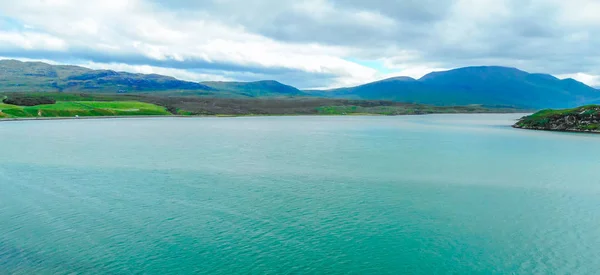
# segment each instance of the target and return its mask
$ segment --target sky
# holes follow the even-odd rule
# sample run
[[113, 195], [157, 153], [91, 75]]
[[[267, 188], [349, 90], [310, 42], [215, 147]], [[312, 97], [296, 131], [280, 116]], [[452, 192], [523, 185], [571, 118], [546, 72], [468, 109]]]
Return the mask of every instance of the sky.
[[300, 0], [48, 0], [0, 0], [0, 58], [43, 61], [55, 64], [72, 64], [98, 69], [164, 74], [191, 81], [236, 81], [275, 80], [301, 88], [327, 88], [357, 85], [394, 76], [420, 77], [430, 72], [467, 66], [492, 65], [515, 67], [532, 72], [549, 73], [561, 78], [572, 77], [594, 87], [600, 86], [600, 0]]

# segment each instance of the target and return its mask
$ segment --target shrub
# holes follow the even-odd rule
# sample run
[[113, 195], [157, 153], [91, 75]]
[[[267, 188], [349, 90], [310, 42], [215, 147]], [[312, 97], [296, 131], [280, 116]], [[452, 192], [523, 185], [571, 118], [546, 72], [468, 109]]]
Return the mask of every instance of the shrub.
[[54, 99], [46, 97], [40, 97], [20, 96], [11, 96], [4, 99], [3, 102], [6, 104], [22, 106], [33, 106], [49, 104], [55, 104], [56, 102]]

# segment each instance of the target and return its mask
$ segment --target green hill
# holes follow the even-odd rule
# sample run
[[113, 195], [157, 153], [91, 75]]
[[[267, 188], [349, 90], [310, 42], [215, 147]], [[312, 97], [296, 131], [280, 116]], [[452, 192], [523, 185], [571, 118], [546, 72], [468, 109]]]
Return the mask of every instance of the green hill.
[[600, 132], [600, 105], [590, 105], [571, 109], [553, 110], [549, 109], [540, 111], [532, 115], [524, 117], [517, 122], [514, 126], [516, 128], [542, 130], [564, 131], [585, 132]]
[[172, 77], [153, 74], [137, 74], [107, 70], [94, 70], [77, 66], [52, 65], [40, 62], [24, 62], [13, 60], [0, 60], [0, 92], [78, 92], [115, 94], [120, 93], [154, 93], [167, 96], [202, 96], [231, 98], [258, 97], [276, 97], [299, 96], [305, 94], [296, 88], [273, 81], [243, 82], [211, 82], [199, 83], [179, 80]]
[[75, 66], [52, 65], [40, 62], [22, 62], [14, 60], [0, 60], [0, 91], [7, 92], [82, 92], [117, 93], [160, 91], [213, 91], [210, 87], [197, 83], [182, 81], [169, 76], [136, 74], [107, 70], [93, 70], [81, 67]]
[[294, 87], [271, 80], [265, 80], [267, 81], [247, 82], [202, 82], [200, 83], [219, 91], [225, 91], [234, 94], [250, 97], [278, 97], [285, 96], [306, 96], [305, 93]]

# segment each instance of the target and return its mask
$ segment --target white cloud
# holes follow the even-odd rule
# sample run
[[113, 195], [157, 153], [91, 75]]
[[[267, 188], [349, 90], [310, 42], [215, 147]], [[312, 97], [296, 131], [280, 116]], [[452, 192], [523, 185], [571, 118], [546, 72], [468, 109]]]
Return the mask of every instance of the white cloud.
[[363, 25], [374, 28], [381, 27], [390, 27], [395, 25], [395, 21], [392, 19], [378, 12], [367, 11], [363, 10], [355, 10], [338, 7], [326, 0], [308, 0], [304, 1], [298, 1], [292, 4], [293, 9], [311, 18], [323, 21], [339, 20], [342, 18], [353, 24]]
[[442, 68], [422, 67], [410, 67], [393, 73], [385, 74], [382, 79], [401, 76], [407, 76], [416, 79], [418, 79], [432, 72], [449, 70], [447, 69], [449, 68]]
[[151, 66], [147, 65], [132, 65], [120, 63], [101, 63], [89, 62], [79, 65], [81, 66], [93, 69], [98, 69], [120, 71], [145, 74], [158, 74], [172, 76], [178, 79], [193, 82], [198, 82], [210, 80], [211, 81], [231, 81], [235, 80], [222, 75], [216, 74], [198, 73], [186, 70]]
[[[87, 0], [24, 0], [18, 1], [0, 0], [1, 15], [25, 27], [7, 30], [0, 29], [0, 55], [47, 59], [63, 63], [72, 60], [96, 68], [120, 68], [125, 71], [162, 73], [188, 80], [209, 80], [270, 78], [305, 88], [355, 85], [392, 76], [409, 76], [417, 78], [433, 70], [471, 65], [496, 65], [515, 66], [527, 70], [561, 75], [570, 74], [588, 84], [597, 85], [600, 72], [600, 38], [596, 34], [600, 28], [600, 3], [595, 0], [448, 0], [396, 1], [374, 0], [312, 0], [302, 1], [254, 0], [250, 6], [247, 0]], [[383, 68], [372, 68], [349, 60], [382, 61]]]
[[11, 47], [12, 48], [20, 48], [26, 50], [42, 50], [65, 51], [68, 47], [67, 42], [57, 37], [52, 36], [47, 34], [34, 32], [12, 32], [0, 31], [0, 49]]
[[[107, 63], [86, 62], [82, 63], [76, 63], [77, 66], [98, 70], [111, 70], [121, 72], [125, 72], [145, 74], [158, 74], [172, 76], [178, 79], [193, 82], [198, 82], [210, 80], [213, 81], [234, 81], [234, 79], [225, 76], [221, 74], [199, 73], [187, 70], [160, 67], [145, 65], [133, 65], [121, 63]], [[20, 58], [13, 58], [0, 56], [0, 60], [4, 60], [13, 59], [25, 62], [42, 62], [54, 65], [74, 65], [71, 63], [63, 63], [52, 60], [44, 59]]]
[[571, 0], [567, 1], [561, 0], [549, 0], [545, 2], [538, 0], [537, 3], [543, 3], [546, 5], [557, 5], [560, 7], [557, 19], [559, 24], [568, 24], [586, 28], [591, 25], [591, 26], [600, 27], [600, 17], [597, 15], [600, 14], [600, 2], [593, 0]]
[[571, 78], [577, 80], [586, 84], [593, 87], [597, 87], [600, 88], [600, 76], [596, 75], [591, 75], [584, 73], [576, 73], [572, 74], [567, 74], [557, 75], [556, 77], [563, 79], [567, 78]]
[[[350, 51], [346, 48], [311, 44], [284, 43], [259, 35], [246, 32], [242, 28], [190, 17], [179, 18], [176, 13], [159, 9], [155, 6], [139, 0], [131, 1], [87, 1], [84, 6], [80, 1], [66, 0], [40, 1], [25, 0], [17, 2], [0, 1], [0, 8], [8, 15], [48, 33], [35, 35], [28, 33], [0, 33], [0, 41], [8, 41], [13, 48], [55, 50], [76, 49], [87, 52], [96, 51], [104, 54], [141, 55], [151, 60], [183, 62], [191, 60], [202, 60], [209, 63], [221, 63], [241, 66], [297, 70], [319, 74], [331, 74], [336, 76], [336, 82], [348, 83], [355, 78], [360, 79], [364, 74], [374, 74], [372, 69], [347, 61], [341, 58]], [[162, 70], [166, 73], [176, 73], [181, 76], [183, 71]], [[123, 67], [128, 70], [142, 67]]]
[[12, 57], [0, 56], [0, 60], [17, 60], [25, 62], [41, 62], [53, 65], [62, 65], [62, 64], [53, 60], [48, 59], [44, 59], [26, 58], [16, 58]]

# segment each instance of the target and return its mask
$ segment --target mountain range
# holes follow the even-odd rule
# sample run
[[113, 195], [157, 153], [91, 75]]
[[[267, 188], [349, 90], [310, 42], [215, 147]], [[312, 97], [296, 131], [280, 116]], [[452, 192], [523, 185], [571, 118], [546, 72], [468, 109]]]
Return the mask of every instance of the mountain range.
[[482, 66], [478, 67], [467, 67], [447, 71], [430, 73], [417, 80], [409, 77], [400, 77], [387, 79], [355, 87], [337, 89], [325, 91], [315, 91], [316, 94], [337, 98], [370, 99], [387, 100], [438, 105], [467, 105], [472, 104], [495, 105], [502, 105], [526, 108], [564, 108], [597, 102], [600, 98], [600, 91], [570, 78], [562, 80], [547, 74], [532, 74], [513, 68], [493, 66]]
[[326, 90], [312, 90], [302, 91], [294, 87], [271, 80], [252, 82], [192, 82], [179, 80], [172, 77], [154, 74], [138, 74], [105, 70], [94, 70], [78, 66], [62, 65], [54, 65], [38, 62], [24, 62], [13, 60], [0, 60], [0, 92], [78, 92], [101, 93], [150, 93], [158, 95], [200, 96], [229, 98], [311, 97], [380, 100], [385, 100], [445, 106], [478, 104], [489, 106], [505, 106], [540, 109], [547, 108], [564, 108], [593, 103], [600, 103], [600, 91], [573, 79], [559, 79], [551, 75], [530, 73], [513, 68], [494, 66], [466, 67], [447, 71], [430, 73], [419, 79], [404, 77], [391, 78], [354, 87]]

